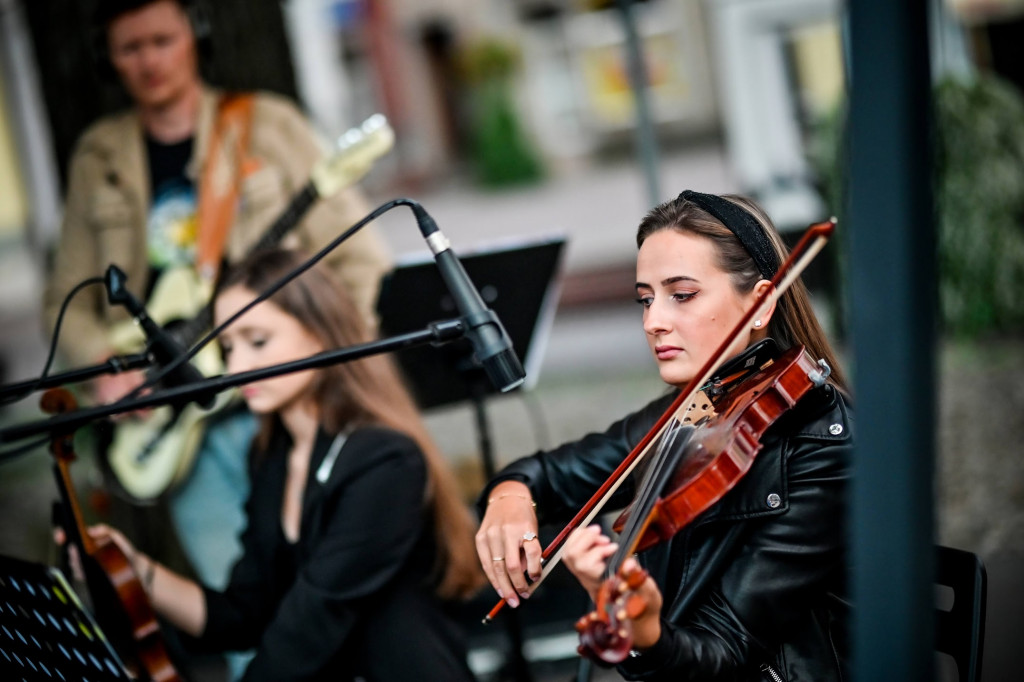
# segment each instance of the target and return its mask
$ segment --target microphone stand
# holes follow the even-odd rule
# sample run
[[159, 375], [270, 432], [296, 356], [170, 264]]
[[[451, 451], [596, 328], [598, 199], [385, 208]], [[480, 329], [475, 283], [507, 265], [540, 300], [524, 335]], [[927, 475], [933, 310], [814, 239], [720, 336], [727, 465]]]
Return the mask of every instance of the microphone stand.
[[103, 374], [115, 374], [130, 370], [147, 368], [153, 364], [153, 359], [149, 352], [142, 353], [114, 356], [103, 363], [92, 365], [42, 377], [0, 386], [0, 404], [4, 403], [10, 397], [24, 395], [39, 390], [88, 380]]
[[[490, 425], [487, 417], [486, 406], [487, 389], [490, 384], [482, 368], [474, 365], [468, 356], [459, 368], [467, 383], [474, 415], [485, 480], [491, 481], [497, 472], [493, 449]], [[502, 669], [502, 679], [509, 679], [518, 682], [533, 682], [533, 677], [524, 654], [525, 637], [520, 611], [511, 609], [504, 619], [504, 626], [509, 639], [510, 649]]]
[[171, 404], [179, 404], [215, 394], [230, 388], [292, 372], [320, 368], [386, 352], [391, 352], [427, 344], [440, 345], [463, 337], [467, 331], [462, 318], [431, 323], [424, 329], [366, 343], [322, 352], [306, 358], [236, 374], [226, 374], [148, 394], [132, 400], [122, 400], [106, 405], [76, 410], [45, 419], [0, 429], [0, 444], [11, 443], [42, 433], [53, 435], [72, 432], [78, 428], [98, 419], [116, 414]]

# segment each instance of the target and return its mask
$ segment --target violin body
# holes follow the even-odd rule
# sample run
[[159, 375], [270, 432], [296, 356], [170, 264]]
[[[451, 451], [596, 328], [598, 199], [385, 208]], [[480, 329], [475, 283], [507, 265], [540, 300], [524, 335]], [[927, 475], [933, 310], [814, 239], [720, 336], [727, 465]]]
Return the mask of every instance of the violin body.
[[[646, 527], [635, 545], [635, 551], [641, 551], [669, 539], [724, 496], [749, 470], [761, 446], [760, 439], [770, 426], [811, 389], [822, 384], [829, 372], [813, 359], [801, 345], [790, 349], [743, 380], [710, 392], [714, 414], [699, 421], [693, 437], [688, 441], [680, 462], [647, 518]], [[624, 527], [630, 512], [628, 508], [612, 527], [618, 532]]]
[[83, 567], [97, 622], [119, 652], [128, 652], [137, 660], [137, 664], [155, 682], [178, 682], [180, 679], [168, 656], [158, 622], [147, 595], [128, 558], [114, 542], [105, 540], [94, 543], [93, 553], [83, 559]]

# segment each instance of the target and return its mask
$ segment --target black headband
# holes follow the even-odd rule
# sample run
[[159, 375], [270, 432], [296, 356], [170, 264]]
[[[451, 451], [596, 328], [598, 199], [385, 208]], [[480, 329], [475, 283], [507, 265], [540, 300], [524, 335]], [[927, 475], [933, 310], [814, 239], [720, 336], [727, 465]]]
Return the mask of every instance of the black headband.
[[768, 237], [763, 226], [747, 211], [738, 205], [719, 196], [686, 190], [677, 197], [690, 201], [717, 219], [734, 234], [752, 258], [764, 279], [772, 279], [779, 268], [779, 258]]

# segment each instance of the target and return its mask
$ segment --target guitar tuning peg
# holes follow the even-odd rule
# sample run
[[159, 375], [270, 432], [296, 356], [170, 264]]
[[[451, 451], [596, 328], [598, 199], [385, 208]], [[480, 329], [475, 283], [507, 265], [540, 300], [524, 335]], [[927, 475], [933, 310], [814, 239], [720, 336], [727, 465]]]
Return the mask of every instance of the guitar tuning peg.
[[367, 118], [362, 125], [361, 128], [363, 132], [368, 134], [374, 131], [382, 128], [387, 125], [387, 119], [383, 114], [377, 113]]

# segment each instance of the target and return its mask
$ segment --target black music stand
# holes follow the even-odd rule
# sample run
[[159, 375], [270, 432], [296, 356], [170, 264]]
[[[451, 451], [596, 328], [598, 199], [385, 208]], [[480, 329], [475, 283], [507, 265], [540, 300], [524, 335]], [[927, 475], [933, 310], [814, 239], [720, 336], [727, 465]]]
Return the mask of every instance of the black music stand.
[[[487, 306], [493, 310], [504, 327], [526, 372], [523, 388], [530, 388], [536, 384], [545, 344], [555, 312], [558, 291], [556, 284], [565, 244], [565, 237], [554, 236], [530, 241], [511, 242], [458, 254], [462, 264]], [[438, 347], [419, 347], [396, 352], [397, 360], [419, 405], [423, 410], [470, 400], [474, 409], [478, 440], [485, 478], [489, 480], [496, 473], [484, 402], [486, 397], [497, 392], [474, 356], [470, 342], [464, 338]], [[422, 328], [432, 322], [457, 316], [458, 312], [433, 260], [427, 256], [402, 263], [383, 280], [377, 307], [382, 334], [399, 334]], [[519, 682], [530, 682], [532, 678], [523, 651], [523, 631], [517, 612], [509, 608], [503, 619], [511, 645], [511, 656], [506, 662], [509, 675]]]
[[0, 679], [37, 680], [85, 680], [105, 682], [131, 679], [119, 658], [94, 620], [85, 609], [60, 570], [45, 565], [0, 555]]
[[[557, 303], [556, 279], [560, 269], [565, 240], [561, 235], [519, 242], [506, 242], [497, 247], [481, 248], [459, 254], [459, 259], [484, 300], [501, 321], [527, 373], [523, 388], [530, 388], [536, 384], [545, 345]], [[420, 407], [427, 409], [471, 400], [478, 413], [478, 428], [485, 475], [489, 478], [495, 473], [488, 429], [480, 411], [485, 397], [496, 393], [473, 354], [470, 342], [465, 338], [437, 347], [411, 348], [397, 352], [397, 360]], [[457, 316], [458, 312], [433, 260], [427, 256], [403, 262], [383, 279], [377, 306], [382, 334], [399, 334], [422, 328], [432, 322]]]

